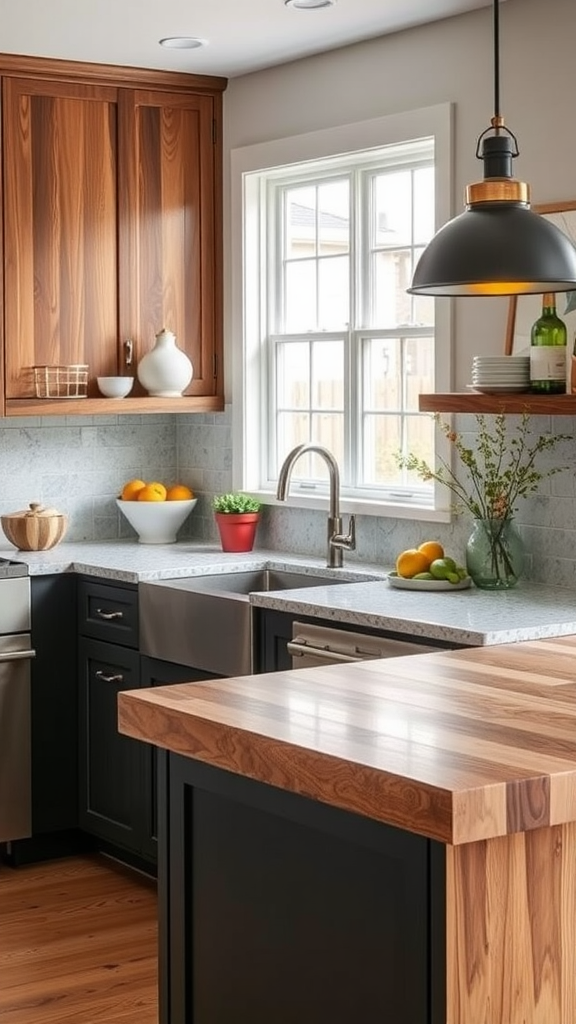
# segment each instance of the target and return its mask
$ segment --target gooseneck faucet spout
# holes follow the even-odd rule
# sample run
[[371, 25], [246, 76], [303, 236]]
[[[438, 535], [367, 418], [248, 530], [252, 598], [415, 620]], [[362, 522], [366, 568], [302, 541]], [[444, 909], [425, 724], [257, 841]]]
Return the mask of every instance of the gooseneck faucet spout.
[[343, 564], [343, 550], [355, 550], [355, 516], [349, 516], [349, 534], [342, 534], [342, 522], [339, 509], [340, 482], [338, 465], [334, 456], [329, 450], [322, 446], [310, 443], [306, 443], [295, 447], [286, 457], [279, 472], [277, 490], [277, 500], [286, 501], [288, 496], [291, 475], [294, 464], [300, 456], [306, 453], [314, 453], [320, 455], [328, 465], [330, 487], [329, 496], [330, 500], [327, 530], [327, 567], [332, 568], [341, 568]]

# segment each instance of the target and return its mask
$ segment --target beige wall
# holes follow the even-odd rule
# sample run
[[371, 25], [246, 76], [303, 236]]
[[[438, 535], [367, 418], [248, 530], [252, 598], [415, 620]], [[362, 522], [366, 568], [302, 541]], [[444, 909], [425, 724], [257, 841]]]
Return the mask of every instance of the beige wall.
[[[492, 11], [486, 8], [461, 16], [231, 80], [225, 96], [225, 226], [229, 228], [229, 152], [233, 148], [443, 102], [454, 102], [454, 213], [462, 210], [465, 184], [482, 178], [482, 163], [474, 158], [477, 137], [488, 124], [493, 110]], [[576, 0], [506, 0], [501, 7], [501, 106], [507, 123], [517, 136], [521, 154], [515, 162], [515, 175], [531, 184], [533, 203], [576, 198], [576, 73], [573, 54], [576, 43]], [[461, 299], [454, 302], [454, 385], [461, 389], [469, 380], [472, 353], [483, 351], [499, 352], [503, 344], [507, 307], [506, 299]], [[226, 342], [228, 358], [239, 326], [231, 322], [230, 301], [231, 266], [226, 266]]]

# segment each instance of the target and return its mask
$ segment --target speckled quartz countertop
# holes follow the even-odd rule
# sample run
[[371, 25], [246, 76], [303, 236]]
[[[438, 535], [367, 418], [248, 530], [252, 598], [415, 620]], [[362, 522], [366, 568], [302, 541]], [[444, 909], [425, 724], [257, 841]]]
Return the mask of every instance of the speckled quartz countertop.
[[270, 567], [282, 569], [297, 567], [304, 572], [336, 574], [344, 580], [342, 585], [316, 586], [299, 590], [252, 594], [249, 599], [254, 606], [319, 618], [353, 627], [360, 626], [471, 646], [482, 646], [576, 634], [576, 591], [522, 582], [514, 589], [496, 594], [474, 588], [452, 592], [421, 592], [392, 589], [386, 581], [387, 567], [350, 562], [342, 570], [327, 570], [323, 559], [265, 551], [237, 554], [223, 553], [218, 546], [183, 542], [172, 545], [141, 545], [132, 541], [110, 541], [99, 543], [64, 543], [47, 552], [20, 552], [8, 546], [0, 550], [0, 557], [21, 561], [28, 565], [30, 575], [73, 572], [126, 583], [151, 582]]

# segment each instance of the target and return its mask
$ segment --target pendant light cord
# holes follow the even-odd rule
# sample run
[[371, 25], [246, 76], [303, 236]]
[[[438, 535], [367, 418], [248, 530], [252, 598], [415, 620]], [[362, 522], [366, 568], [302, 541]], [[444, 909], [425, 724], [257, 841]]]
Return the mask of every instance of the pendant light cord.
[[504, 119], [500, 110], [500, 37], [499, 6], [500, 0], [493, 0], [493, 73], [494, 95], [494, 112], [490, 122], [490, 126], [481, 133], [477, 140], [476, 157], [483, 160], [483, 141], [486, 136], [491, 135], [500, 136], [502, 132], [511, 138], [515, 144], [511, 156], [515, 157], [519, 155], [518, 143], [515, 135], [504, 123]]
[[494, 0], [493, 7], [493, 35], [494, 57], [494, 119], [500, 120], [501, 116], [500, 107], [500, 83], [499, 38], [499, 0]]

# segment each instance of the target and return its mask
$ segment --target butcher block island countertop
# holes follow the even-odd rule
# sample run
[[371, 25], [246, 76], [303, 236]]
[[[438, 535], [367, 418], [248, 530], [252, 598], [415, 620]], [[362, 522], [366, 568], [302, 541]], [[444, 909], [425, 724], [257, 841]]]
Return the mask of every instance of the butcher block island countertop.
[[453, 845], [576, 821], [576, 636], [563, 638], [299, 670], [120, 693], [120, 731], [206, 763]]
[[[528, 642], [125, 692], [119, 695], [119, 731], [162, 747], [159, 801], [162, 808], [159, 848], [162, 935], [160, 1024], [235, 1020], [235, 1006], [242, 1004], [251, 1023], [345, 1024], [353, 1020], [400, 1024], [575, 1024], [576, 1013], [576, 635]], [[316, 995], [310, 990], [307, 964], [313, 961], [320, 988]], [[264, 956], [274, 967], [269, 972], [257, 969]]]

